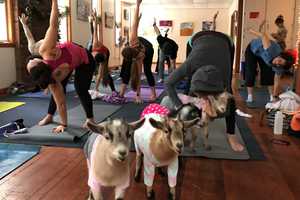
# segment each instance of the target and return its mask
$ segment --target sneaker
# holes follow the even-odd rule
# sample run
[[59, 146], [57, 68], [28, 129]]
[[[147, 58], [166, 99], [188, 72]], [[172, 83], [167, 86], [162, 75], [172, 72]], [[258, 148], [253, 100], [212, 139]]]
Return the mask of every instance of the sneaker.
[[18, 130], [12, 131], [6, 131], [2, 134], [6, 137], [9, 137], [20, 134], [28, 133], [28, 132], [27, 128], [23, 128]]
[[160, 79], [156, 82], [159, 83], [163, 83], [165, 81], [162, 79]]

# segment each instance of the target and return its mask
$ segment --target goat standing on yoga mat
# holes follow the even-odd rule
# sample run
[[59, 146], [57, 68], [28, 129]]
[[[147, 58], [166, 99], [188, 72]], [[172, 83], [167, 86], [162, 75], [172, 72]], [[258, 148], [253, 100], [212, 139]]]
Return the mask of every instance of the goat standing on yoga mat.
[[136, 130], [134, 134], [134, 140], [136, 152], [136, 167], [135, 180], [139, 181], [142, 163], [142, 156], [144, 156], [144, 182], [147, 187], [146, 191], [146, 195], [148, 199], [154, 198], [154, 192], [152, 187], [155, 173], [155, 167], [168, 166], [168, 183], [170, 188], [169, 199], [175, 199], [176, 193], [176, 188], [175, 190], [178, 168], [178, 156], [181, 152], [184, 145], [183, 139], [184, 137], [184, 129], [195, 125], [200, 119], [199, 117], [189, 121], [181, 121], [180, 119], [174, 118], [168, 116], [169, 110], [166, 108], [158, 104], [151, 104], [146, 107], [142, 113], [141, 118], [145, 118], [145, 122], [142, 127]]
[[89, 175], [88, 183], [90, 190], [89, 200], [102, 200], [103, 198], [101, 191], [101, 186], [111, 186], [115, 187], [115, 199], [120, 200], [124, 198], [126, 188], [129, 187], [130, 181], [129, 154], [129, 149], [131, 142], [131, 136], [134, 130], [142, 126], [145, 120], [143, 119], [137, 121], [129, 124], [123, 120], [119, 119], [112, 119], [114, 120], [109, 120], [97, 125], [89, 122], [87, 125], [90, 130], [94, 132], [88, 139], [84, 147], [85, 155], [87, 159]]
[[94, 122], [93, 115], [93, 106], [91, 97], [88, 92], [90, 87], [94, 71], [95, 71], [95, 62], [93, 56], [85, 49], [75, 44], [69, 42], [57, 44], [58, 30], [58, 14], [59, 16], [57, 0], [52, 0], [52, 4], [49, 27], [46, 33], [44, 40], [39, 48], [39, 52], [43, 59], [35, 58], [30, 60], [27, 65], [27, 69], [35, 83], [43, 89], [49, 88], [52, 94], [47, 114], [44, 119], [39, 122], [39, 125], [45, 125], [53, 121], [53, 116], [57, 107], [61, 121], [59, 125], [52, 130], [56, 133], [63, 132], [67, 126], [67, 122], [66, 93], [66, 87], [69, 77], [75, 69], [75, 78], [74, 82], [75, 88], [85, 112], [87, 119], [83, 126], [86, 127], [87, 122]]

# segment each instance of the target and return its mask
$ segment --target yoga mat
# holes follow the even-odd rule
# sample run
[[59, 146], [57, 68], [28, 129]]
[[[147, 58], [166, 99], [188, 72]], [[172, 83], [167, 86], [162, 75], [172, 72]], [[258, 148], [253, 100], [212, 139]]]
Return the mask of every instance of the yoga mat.
[[[217, 119], [209, 123], [209, 136], [208, 141], [211, 146], [211, 150], [205, 150], [203, 143], [202, 129], [200, 129], [195, 146], [195, 152], [188, 146], [189, 141], [185, 145], [184, 150], [181, 155], [185, 157], [198, 157], [198, 156], [210, 158], [221, 159], [229, 159], [246, 160], [250, 158], [247, 148], [246, 148], [241, 152], [236, 152], [232, 150], [227, 140], [225, 119]], [[245, 146], [245, 142], [241, 136], [239, 128], [236, 127], [235, 132], [236, 136], [237, 136], [239, 141]], [[192, 134], [188, 133], [186, 135], [186, 141], [190, 140]]]
[[1, 101], [0, 104], [0, 112], [4, 112], [8, 110], [12, 109], [25, 104], [24, 102], [13, 102]]
[[[34, 144], [54, 146], [73, 147], [81, 147], [83, 143], [82, 139], [86, 139], [83, 137], [88, 131], [81, 127], [85, 121], [86, 117], [82, 107], [79, 104], [78, 106], [68, 111], [68, 120], [69, 124], [65, 132], [58, 134], [52, 133], [52, 129], [58, 125], [54, 123], [44, 126], [40, 126], [36, 125], [31, 128], [27, 129], [29, 133], [23, 134], [15, 135], [3, 140], [5, 142], [11, 142], [27, 144]], [[96, 122], [100, 122], [104, 120], [118, 110], [121, 106], [100, 104], [98, 105], [94, 105], [94, 116]], [[60, 117], [55, 116], [53, 121], [58, 121]]]
[[1, 142], [0, 147], [0, 179], [1, 179], [19, 167], [27, 161], [39, 153], [40, 147], [38, 146], [29, 145], [15, 144], [2, 144]]
[[[44, 91], [40, 91], [38, 92], [31, 92], [19, 95], [19, 97], [37, 98], [49, 98], [51, 97], [51, 93], [49, 91], [48, 94], [45, 94]], [[68, 84], [66, 88], [66, 91], [67, 93], [75, 91], [75, 89], [74, 84]]]
[[269, 102], [270, 98], [267, 88], [255, 88], [254, 91], [254, 101], [252, 103], [248, 103], [246, 102], [247, 98], [247, 89], [245, 88], [241, 88], [243, 89], [239, 89], [239, 93], [243, 99], [245, 101], [248, 108], [262, 108], [264, 109], [266, 104]]
[[[203, 135], [199, 134], [196, 146], [198, 146], [198, 150], [194, 154], [189, 147], [185, 146], [185, 151], [183, 152], [183, 156], [195, 156], [193, 157], [201, 156], [210, 158], [227, 159], [232, 159], [245, 160], [249, 159], [254, 160], [264, 160], [265, 158], [263, 153], [247, 124], [244, 118], [236, 115], [236, 133], [239, 139], [245, 146], [245, 150], [241, 153], [235, 152], [231, 149], [227, 141], [226, 135], [225, 122], [225, 118], [216, 120], [210, 124], [210, 130], [209, 141], [212, 146], [212, 150], [209, 152], [204, 150], [203, 145], [203, 141], [202, 136]], [[123, 118], [130, 122], [138, 120], [140, 118], [140, 114], [147, 105], [146, 103], [138, 105], [133, 103], [128, 103], [112, 115], [112, 118], [118, 117]], [[134, 145], [132, 144], [131, 150], [135, 151], [134, 150]], [[189, 138], [191, 134], [187, 134], [187, 138]]]
[[[141, 87], [141, 97], [144, 102], [150, 102], [151, 93], [151, 89], [148, 87]], [[125, 97], [129, 100], [127, 101], [134, 102], [135, 100], [136, 92], [135, 92], [131, 90], [125, 94]], [[158, 97], [162, 94], [164, 90], [162, 89], [156, 88], [156, 96]]]

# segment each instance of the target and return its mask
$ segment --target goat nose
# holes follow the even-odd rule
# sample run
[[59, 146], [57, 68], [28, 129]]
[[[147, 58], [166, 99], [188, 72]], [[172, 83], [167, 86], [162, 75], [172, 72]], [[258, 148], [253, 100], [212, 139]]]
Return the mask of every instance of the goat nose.
[[121, 150], [120, 149], [119, 154], [124, 157], [125, 155], [126, 157], [127, 152], [125, 150]]
[[178, 149], [181, 149], [183, 146], [183, 144], [181, 143], [177, 143], [176, 145]]

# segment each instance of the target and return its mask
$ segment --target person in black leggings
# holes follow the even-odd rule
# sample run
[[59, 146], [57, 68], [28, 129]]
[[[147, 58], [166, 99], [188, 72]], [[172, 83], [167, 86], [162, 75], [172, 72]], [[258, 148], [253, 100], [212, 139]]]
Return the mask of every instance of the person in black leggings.
[[98, 76], [97, 74], [95, 90], [97, 91], [99, 90], [100, 82], [102, 81], [103, 86], [107, 87], [109, 85], [113, 94], [116, 93], [114, 82], [110, 74], [108, 66], [110, 54], [110, 52], [108, 48], [104, 46], [103, 42], [102, 25], [102, 20], [98, 19], [96, 11], [94, 11], [92, 15], [89, 18], [90, 28], [91, 34], [91, 38], [87, 46], [88, 51], [92, 54], [95, 60], [97, 65], [99, 65]]
[[[176, 84], [186, 77], [189, 77], [191, 81], [190, 93], [205, 99], [209, 95], [217, 95], [225, 91], [232, 93], [231, 85], [232, 77], [232, 72], [234, 53], [234, 46], [229, 37], [222, 33], [213, 31], [201, 31], [194, 35], [192, 39], [192, 49], [188, 57], [183, 64], [170, 75], [166, 83], [167, 91], [168, 96], [175, 108], [178, 108], [182, 103], [179, 98], [176, 91]], [[235, 101], [233, 97], [228, 103], [227, 108], [230, 115], [226, 116], [227, 136], [231, 148], [235, 151], [241, 151], [245, 148], [239, 142], [235, 134]]]
[[[142, 37], [138, 37], [139, 42], [145, 47], [145, 56], [143, 62], [143, 67], [145, 75], [147, 79], [148, 84], [150, 87], [152, 92], [151, 101], [155, 101], [156, 97], [155, 84], [155, 80], [152, 71], [151, 72], [152, 63], [154, 52], [153, 46], [149, 41]], [[121, 75], [123, 82], [124, 83], [128, 85], [130, 80], [131, 66], [131, 61], [125, 61], [125, 59], [122, 65], [121, 74]]]

